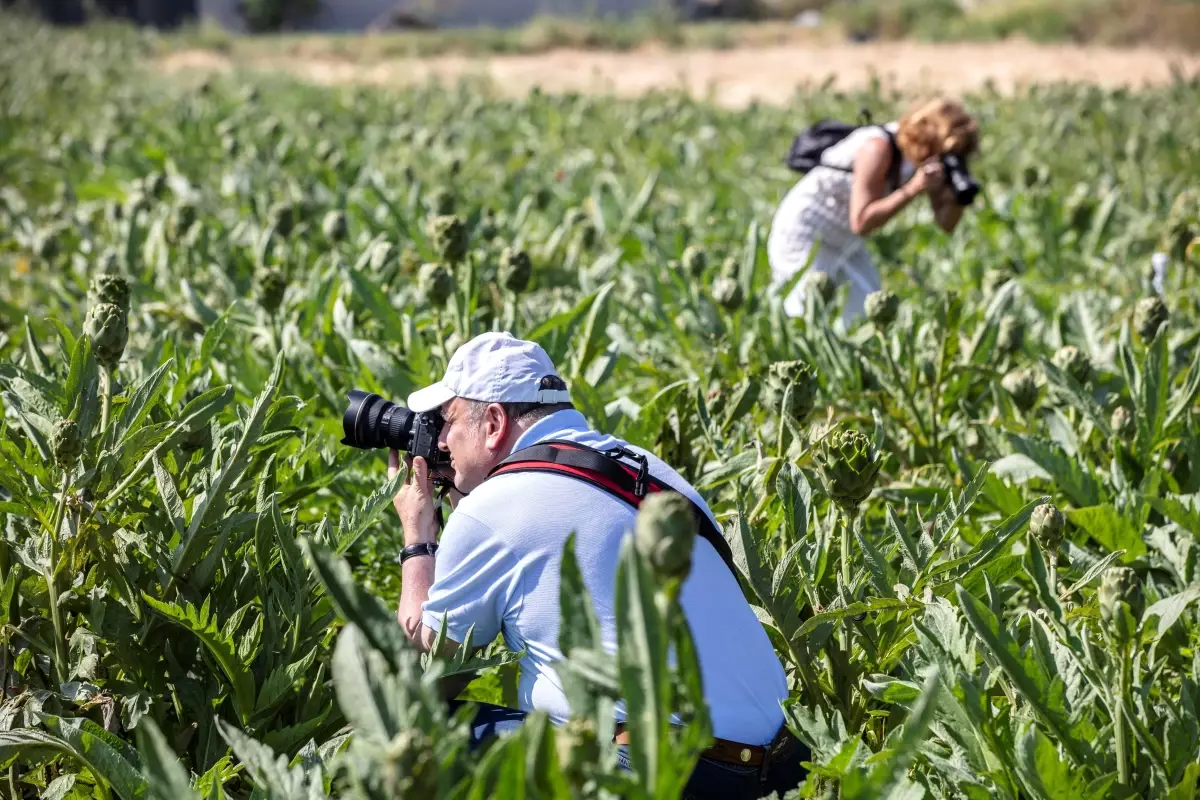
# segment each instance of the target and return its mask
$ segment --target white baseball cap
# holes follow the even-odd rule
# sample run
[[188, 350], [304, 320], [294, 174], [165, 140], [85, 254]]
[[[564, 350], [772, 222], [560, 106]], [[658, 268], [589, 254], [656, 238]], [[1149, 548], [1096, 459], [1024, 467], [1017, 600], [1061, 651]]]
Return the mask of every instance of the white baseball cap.
[[553, 363], [542, 347], [533, 342], [518, 339], [507, 332], [489, 332], [480, 335], [459, 347], [449, 361], [444, 378], [439, 382], [414, 392], [408, 398], [408, 408], [418, 413], [434, 410], [455, 397], [491, 403], [530, 403], [553, 404], [570, 402], [569, 391], [541, 388], [542, 379], [548, 376], [557, 376]]

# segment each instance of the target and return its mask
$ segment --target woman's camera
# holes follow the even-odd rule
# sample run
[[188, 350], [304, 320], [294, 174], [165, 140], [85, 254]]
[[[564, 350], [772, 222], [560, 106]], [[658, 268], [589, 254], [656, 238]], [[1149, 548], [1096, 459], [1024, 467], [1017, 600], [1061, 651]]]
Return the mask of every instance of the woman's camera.
[[956, 153], [947, 153], [940, 156], [946, 178], [952, 190], [956, 203], [961, 206], [970, 206], [980, 190], [980, 186], [970, 173], [967, 167], [965, 159], [960, 158]]
[[355, 389], [349, 393], [349, 404], [343, 416], [344, 439], [340, 443], [361, 449], [393, 449], [424, 458], [431, 467], [450, 464], [449, 454], [438, 449], [438, 440], [444, 421], [436, 412], [414, 413], [409, 409], [386, 400], [377, 394]]

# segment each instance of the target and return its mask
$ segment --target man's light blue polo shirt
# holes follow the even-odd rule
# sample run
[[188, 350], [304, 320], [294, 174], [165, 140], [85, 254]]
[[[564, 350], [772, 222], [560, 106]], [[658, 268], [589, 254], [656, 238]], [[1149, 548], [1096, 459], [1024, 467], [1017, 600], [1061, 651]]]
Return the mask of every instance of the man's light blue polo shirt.
[[[519, 693], [522, 710], [545, 710], [556, 724], [565, 723], [570, 711], [553, 663], [563, 657], [558, 649], [560, 563], [567, 535], [576, 531], [576, 554], [585, 584], [595, 604], [606, 650], [616, 652], [614, 585], [621, 540], [634, 527], [635, 509], [604, 491], [567, 476], [541, 473], [516, 473], [492, 477], [462, 500], [447, 520], [436, 559], [434, 584], [423, 607], [423, 623], [437, 632], [446, 613], [448, 637], [460, 642], [474, 624], [473, 642], [484, 645], [500, 633], [511, 650], [528, 649], [521, 663]], [[679, 597], [694, 638], [715, 736], [748, 744], [766, 744], [774, 738], [783, 721], [780, 703], [788, 694], [784, 672], [764, 629], [747, 602], [734, 577], [711, 544], [697, 536], [691, 572]], [[628, 444], [614, 437], [591, 430], [583, 414], [565, 409], [537, 421], [517, 442], [513, 451], [550, 439], [568, 440], [603, 450]], [[693, 488], [667, 464], [639, 447], [629, 448], [648, 457], [651, 474], [699, 504], [711, 518], [711, 511]]]

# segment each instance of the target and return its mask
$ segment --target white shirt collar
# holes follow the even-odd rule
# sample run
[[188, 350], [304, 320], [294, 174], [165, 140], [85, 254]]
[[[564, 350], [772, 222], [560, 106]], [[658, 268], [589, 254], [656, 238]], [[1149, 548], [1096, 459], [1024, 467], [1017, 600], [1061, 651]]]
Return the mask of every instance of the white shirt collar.
[[530, 446], [540, 441], [555, 438], [565, 431], [588, 431], [590, 427], [586, 419], [582, 413], [574, 409], [564, 409], [548, 415], [537, 421], [520, 436], [513, 448], [513, 452]]

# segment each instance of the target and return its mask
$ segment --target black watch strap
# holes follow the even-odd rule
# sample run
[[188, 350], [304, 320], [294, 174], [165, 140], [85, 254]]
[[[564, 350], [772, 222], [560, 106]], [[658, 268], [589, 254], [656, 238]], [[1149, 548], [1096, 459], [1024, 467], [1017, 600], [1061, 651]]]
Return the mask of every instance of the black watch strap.
[[429, 542], [404, 547], [400, 556], [400, 563], [402, 564], [410, 558], [417, 556], [435, 556], [438, 547], [438, 543], [427, 543]]

